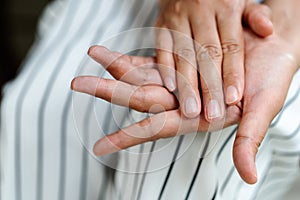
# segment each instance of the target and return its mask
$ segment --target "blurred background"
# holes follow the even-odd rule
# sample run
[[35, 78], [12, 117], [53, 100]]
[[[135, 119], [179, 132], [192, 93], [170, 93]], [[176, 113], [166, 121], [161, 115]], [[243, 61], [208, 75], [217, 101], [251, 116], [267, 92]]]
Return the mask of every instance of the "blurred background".
[[4, 83], [12, 79], [16, 74], [16, 72], [22, 61], [26, 55], [34, 39], [38, 18], [42, 12], [46, 4], [52, 0], [0, 0], [0, 25], [1, 29], [0, 34], [0, 87], [2, 88]]

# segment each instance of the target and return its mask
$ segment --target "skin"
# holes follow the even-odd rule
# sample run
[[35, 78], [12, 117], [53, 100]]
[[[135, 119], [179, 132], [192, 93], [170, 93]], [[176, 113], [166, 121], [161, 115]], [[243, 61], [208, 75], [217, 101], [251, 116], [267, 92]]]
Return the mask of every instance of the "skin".
[[[268, 19], [270, 13], [268, 8], [264, 6], [259, 6], [252, 0], [232, 0], [228, 1], [212, 0], [160, 0], [160, 14], [157, 21], [157, 27], [166, 28], [158, 31], [157, 42], [157, 61], [159, 64], [159, 70], [165, 86], [171, 91], [178, 89], [180, 109], [186, 117], [191, 118], [198, 116], [202, 109], [204, 110], [206, 120], [210, 121], [214, 121], [222, 119], [225, 113], [225, 103], [232, 105], [239, 103], [243, 95], [244, 85], [244, 41], [243, 34], [242, 19], [253, 18], [253, 14], [249, 15], [250, 10], [255, 6], [257, 10], [253, 20], [256, 21], [251, 28], [258, 36], [265, 37], [272, 33], [272, 25]], [[198, 87], [201, 87], [202, 98], [200, 96]], [[196, 75], [199, 71], [201, 76]], [[203, 104], [203, 108], [201, 106], [201, 100]]]
[[[272, 11], [278, 14], [273, 20], [275, 29], [274, 33], [267, 38], [259, 38], [250, 31], [245, 29], [243, 34], [245, 38], [245, 90], [241, 104], [227, 107], [224, 127], [234, 123], [240, 123], [236, 136], [233, 148], [233, 157], [236, 168], [244, 181], [251, 184], [257, 181], [255, 162], [255, 156], [271, 122], [282, 107], [288, 91], [293, 75], [297, 71], [300, 61], [295, 58], [300, 58], [300, 45], [298, 39], [299, 27], [293, 26], [300, 18], [297, 9], [300, 3], [296, 0], [292, 0], [290, 4], [285, 6], [279, 1], [266, 1]], [[120, 61], [114, 63], [108, 67], [108, 71], [119, 80], [107, 80], [96, 77], [76, 77], [72, 83], [72, 89], [92, 95], [122, 105], [146, 112], [153, 112], [158, 114], [111, 134], [107, 137], [101, 139], [94, 145], [94, 153], [99, 156], [114, 152], [134, 145], [162, 138], [190, 132], [195, 129], [202, 131], [206, 128], [221, 128], [216, 124], [208, 124], [203, 114], [193, 119], [186, 118], [181, 112], [173, 94], [168, 92], [163, 86], [156, 69], [151, 63], [155, 62], [155, 58], [145, 58], [122, 56]], [[102, 47], [93, 47], [90, 52], [91, 57], [100, 63], [108, 57], [113, 59], [115, 54]], [[154, 76], [141, 82], [138, 76], [134, 77], [125, 75], [136, 70], [144, 70]], [[125, 84], [129, 95], [123, 95], [126, 100], [122, 102], [122, 97], [114, 96], [114, 92], [119, 84]], [[251, 26], [257, 17], [251, 11], [247, 22]], [[163, 98], [158, 103], [152, 95], [158, 94]], [[136, 66], [148, 64], [149, 67], [141, 68]], [[150, 109], [157, 104], [161, 104], [154, 110]], [[137, 130], [142, 135], [136, 135]]]

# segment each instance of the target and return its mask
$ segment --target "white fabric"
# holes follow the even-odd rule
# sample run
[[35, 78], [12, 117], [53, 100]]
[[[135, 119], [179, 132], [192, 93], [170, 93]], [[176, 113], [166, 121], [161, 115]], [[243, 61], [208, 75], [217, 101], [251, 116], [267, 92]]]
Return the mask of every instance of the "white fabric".
[[[112, 49], [122, 51], [134, 46], [139, 46], [144, 35], [130, 37], [126, 40], [110, 43], [105, 41], [122, 31], [134, 28], [153, 25], [157, 10], [156, 1], [152, 0], [103, 1], [95, 0], [72, 0], [68, 1], [56, 1], [47, 8], [40, 22], [38, 40], [33, 47], [17, 78], [5, 86], [4, 98], [1, 104], [1, 196], [1, 200], [10, 200], [97, 199], [157, 199], [160, 193], [172, 160], [179, 138], [158, 141], [135, 147], [123, 152], [101, 158], [99, 163], [85, 148], [90, 148], [96, 140], [104, 134], [118, 129], [117, 124], [125, 117], [125, 124], [132, 123], [132, 118], [139, 119], [144, 116], [134, 112], [129, 118], [126, 109], [117, 107], [85, 95], [71, 92], [69, 88], [72, 78], [79, 74], [104, 75], [101, 67], [86, 56], [87, 48], [94, 44], [105, 44]], [[298, 187], [294, 183], [299, 177], [300, 133], [299, 123], [300, 115], [300, 73], [298, 72], [295, 76], [288, 95], [286, 106], [274, 121], [275, 126], [269, 129], [268, 134], [261, 147], [257, 159], [258, 174], [259, 182], [252, 186], [243, 183], [233, 166], [231, 154], [235, 126], [225, 129], [222, 133], [202, 134], [191, 134], [184, 137], [174, 166], [162, 195], [162, 199], [184, 199], [187, 195], [190, 186], [197, 169], [200, 155], [208, 144], [207, 149], [189, 196], [189, 199], [254, 199], [286, 199], [292, 187]], [[113, 170], [100, 163], [108, 164], [118, 170]], [[148, 154], [152, 147], [154, 154]]]

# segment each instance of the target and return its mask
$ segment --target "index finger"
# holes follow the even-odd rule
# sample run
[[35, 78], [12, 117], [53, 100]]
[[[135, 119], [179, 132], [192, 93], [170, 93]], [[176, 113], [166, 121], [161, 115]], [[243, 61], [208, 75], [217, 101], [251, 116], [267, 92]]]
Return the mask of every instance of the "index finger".
[[128, 127], [111, 134], [97, 141], [94, 147], [94, 152], [96, 156], [100, 156], [112, 153], [136, 145], [151, 141], [157, 140], [161, 138], [167, 138], [172, 137], [183, 134], [190, 133], [197, 131], [213, 131], [218, 130], [221, 128], [231, 125], [239, 120], [240, 116], [240, 112], [239, 108], [235, 106], [231, 106], [226, 114], [226, 120], [224, 125], [222, 123], [222, 127], [218, 124], [212, 124], [208, 122], [205, 118], [203, 114], [195, 118], [190, 119], [183, 116], [180, 110], [174, 110], [161, 113], [154, 115], [139, 122]]

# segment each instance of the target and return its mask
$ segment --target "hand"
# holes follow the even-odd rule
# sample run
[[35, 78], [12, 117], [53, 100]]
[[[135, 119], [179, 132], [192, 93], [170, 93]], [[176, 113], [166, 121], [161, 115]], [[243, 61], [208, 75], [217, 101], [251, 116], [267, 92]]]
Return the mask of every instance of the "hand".
[[101, 140], [95, 145], [94, 152], [98, 156], [115, 152], [125, 148], [149, 141], [156, 140], [160, 138], [172, 137], [181, 134], [199, 131], [199, 132], [218, 130], [238, 122], [241, 115], [240, 109], [237, 105], [229, 106], [226, 110], [226, 120], [221, 123], [208, 123], [203, 114], [195, 118], [191, 119], [185, 117], [178, 108], [178, 103], [177, 98], [164, 87], [163, 88], [160, 75], [156, 67], [154, 58], [150, 58], [136, 57], [124, 55], [115, 52], [111, 52], [105, 48], [100, 46], [95, 46], [90, 48], [89, 55], [95, 60], [104, 66], [116, 80], [107, 79], [89, 76], [78, 77], [73, 80], [71, 86], [73, 90], [86, 93], [116, 104], [132, 108], [139, 111], [144, 112], [157, 113], [152, 116], [133, 125], [116, 132]]
[[[159, 113], [138, 123], [116, 132], [98, 141], [95, 146], [94, 150], [96, 155], [102, 155], [114, 152], [144, 142], [177, 135], [194, 131], [205, 131], [209, 128], [210, 124], [205, 120], [203, 115], [193, 119], [189, 119], [182, 115], [178, 107], [178, 103], [174, 95], [168, 92], [162, 85], [158, 71], [152, 63], [156, 60], [152, 58], [145, 58], [122, 56], [110, 65], [107, 69], [113, 76], [121, 81], [108, 80], [95, 77], [79, 77], [73, 80], [72, 87], [74, 90], [87, 93], [117, 104], [130, 107], [139, 111]], [[297, 68], [292, 56], [293, 54], [289, 49], [290, 45], [284, 40], [275, 34], [265, 39], [258, 38], [249, 31], [245, 31], [246, 53], [245, 68], [246, 72], [245, 81], [245, 91], [242, 108], [243, 112], [239, 127], [234, 144], [233, 152], [233, 156], [236, 167], [242, 178], [248, 183], [255, 183], [257, 179], [255, 167], [255, 156], [267, 130], [272, 120], [282, 107], [292, 78]], [[90, 54], [94, 59], [103, 64], [110, 63], [111, 59], [115, 59], [118, 54], [110, 52], [102, 47], [93, 47]], [[230, 105], [227, 109], [225, 127], [239, 121], [240, 113], [239, 107]], [[146, 64], [146, 67], [138, 68], [136, 66]], [[148, 78], [144, 79], [144, 73], [148, 74]], [[223, 128], [216, 126], [211, 129]], [[161, 106], [154, 107], [157, 103]], [[140, 135], [134, 135], [137, 131]]]
[[[297, 69], [296, 64], [293, 58], [295, 51], [291, 50], [292, 46], [290, 42], [275, 34], [266, 39], [262, 39], [258, 38], [248, 31], [245, 31], [246, 43], [246, 77], [245, 92], [243, 102], [243, 114], [234, 145], [233, 152], [234, 161], [237, 169], [243, 179], [248, 183], [255, 183], [257, 179], [255, 167], [255, 156], [259, 146], [264, 137], [266, 131], [274, 117], [282, 107], [292, 76]], [[177, 131], [180, 133], [186, 131], [182, 129], [178, 129], [178, 121], [183, 117], [178, 110], [170, 110], [165, 116], [161, 113], [143, 121], [108, 136], [98, 141], [94, 148], [96, 155], [100, 155], [113, 152], [130, 146], [163, 137], [171, 137]], [[164, 90], [159, 92], [164, 101], [151, 103], [155, 98], [148, 96], [161, 86], [161, 81], [157, 75], [157, 72], [154, 67], [140, 70], [136, 69], [142, 73], [145, 70], [152, 76], [146, 76], [146, 81], [137, 81], [136, 85], [158, 84], [154, 87], [153, 85], [133, 93], [136, 100], [132, 102], [129, 106], [138, 110], [147, 111], [151, 111], [151, 107], [158, 103], [164, 105], [159, 109], [153, 111], [158, 112], [164, 110], [163, 107], [167, 110], [176, 108], [177, 106], [173, 97]], [[112, 72], [116, 74], [118, 70], [123, 71], [119, 77], [135, 68], [132, 63], [151, 63], [154, 58], [147, 58], [139, 59], [135, 57], [129, 57], [125, 56], [125, 62], [118, 62], [111, 66]], [[102, 79], [87, 77], [78, 77], [72, 82], [72, 86], [75, 90], [95, 95], [93, 92], [97, 84], [96, 83]], [[111, 101], [112, 93], [107, 91], [113, 91], [115, 87], [109, 87], [110, 85], [115, 86], [114, 81], [108, 82], [103, 79], [103, 85], [98, 85], [97, 92], [98, 96], [107, 100]], [[236, 107], [230, 106], [228, 112], [228, 118], [232, 120], [230, 123], [238, 120], [240, 112]], [[94, 58], [100, 62], [107, 57], [113, 57], [112, 54], [101, 52], [94, 54]], [[136, 131], [136, 127], [146, 137], [143, 139], [127, 135], [132, 131]], [[256, 12], [251, 12], [248, 16], [248, 22], [251, 27], [255, 26]], [[153, 134], [157, 124], [161, 125], [159, 119], [168, 119], [157, 135]], [[190, 119], [185, 118], [184, 123], [188, 125], [187, 129], [192, 126], [192, 129], [200, 127], [193, 121], [188, 124]], [[208, 125], [203, 122], [203, 116], [200, 116], [200, 122], [204, 124], [204, 128], [208, 128]], [[116, 103], [123, 105], [129, 105], [121, 101], [122, 97]], [[128, 75], [125, 81], [134, 83], [135, 81], [130, 80]], [[154, 77], [155, 81], [146, 82], [150, 77]], [[142, 110], [144, 102], [146, 109]], [[142, 78], [136, 76], [137, 80]], [[145, 129], [143, 125], [148, 125]]]
[[255, 164], [255, 157], [259, 147], [266, 133], [269, 126], [274, 118], [281, 109], [285, 100], [292, 78], [297, 69], [298, 66], [294, 57], [295, 53], [287, 40], [275, 33], [267, 38], [257, 38], [254, 34], [249, 31], [245, 31], [244, 35], [245, 35], [246, 52], [245, 63], [245, 87], [243, 101], [243, 111], [242, 118], [240, 122], [233, 148], [233, 157], [236, 168], [243, 179], [248, 183], [254, 183], [257, 181]]
[[[157, 27], [166, 29], [159, 30], [157, 38], [157, 60], [159, 64], [159, 70], [165, 85], [170, 91], [174, 91], [178, 86], [179, 96], [179, 102], [181, 111], [186, 117], [191, 118], [198, 116], [201, 111], [201, 101], [199, 91], [201, 85], [202, 99], [204, 108], [205, 118], [209, 121], [221, 119], [224, 115], [224, 107], [223, 82], [224, 80], [225, 100], [228, 105], [232, 105], [238, 103], [242, 98], [244, 86], [244, 44], [242, 22], [242, 16], [246, 20], [250, 19], [254, 22], [250, 26], [253, 31], [260, 36], [265, 37], [272, 33], [272, 24], [269, 19], [270, 11], [266, 6], [254, 3], [252, 0], [233, 0], [229, 1], [211, 0], [161, 0], [161, 10], [157, 22]], [[198, 81], [197, 70], [200, 72], [200, 80]], [[176, 71], [179, 76], [176, 76]]]

